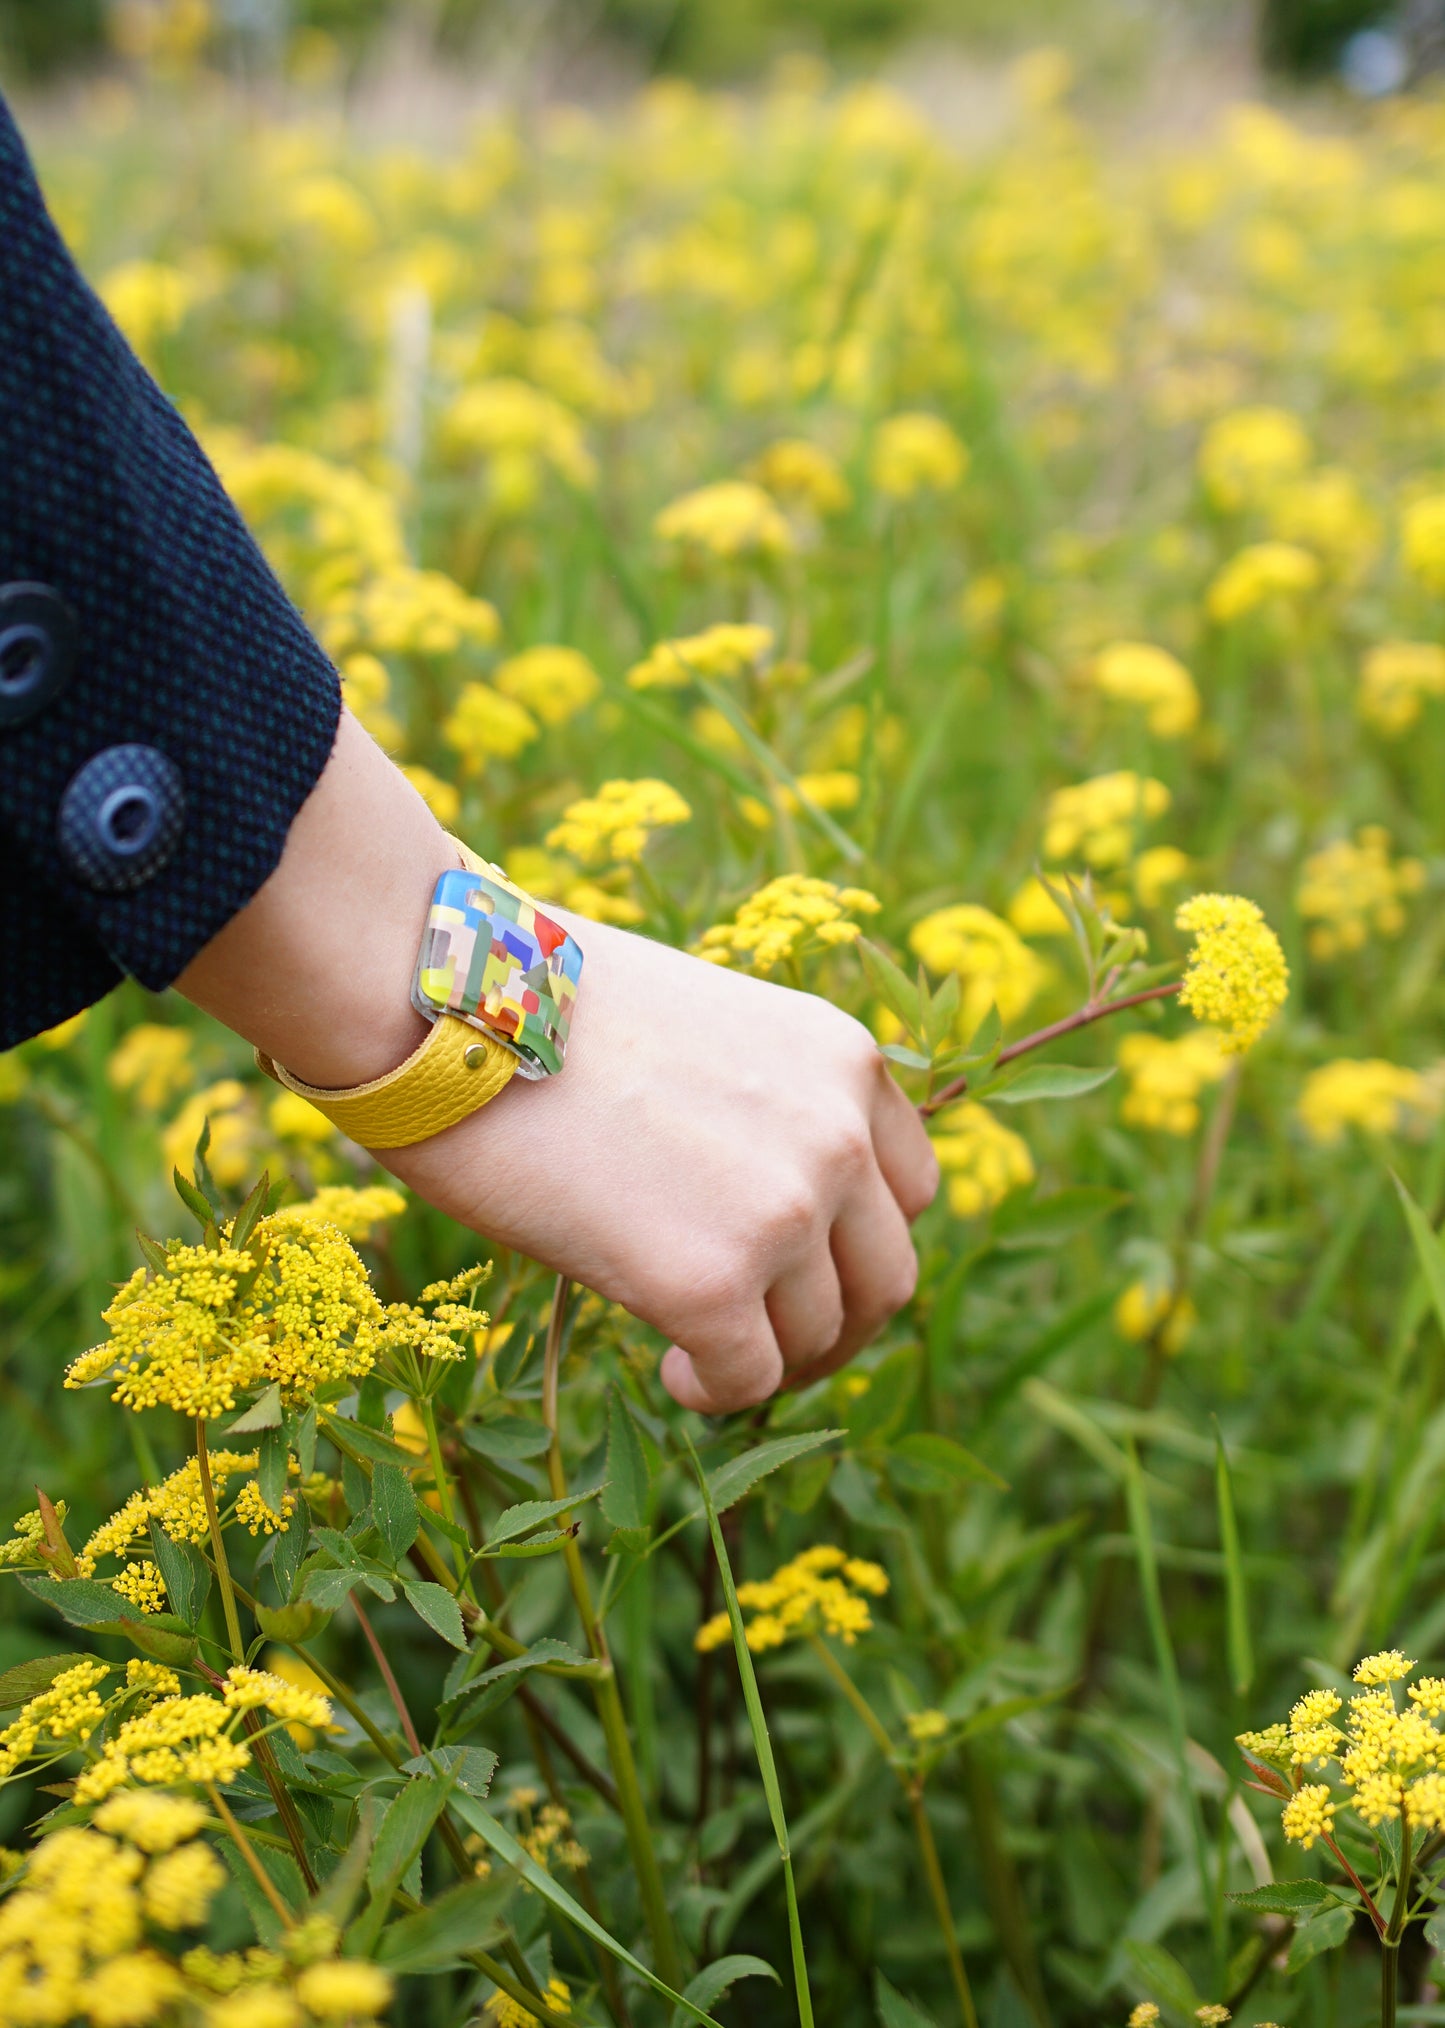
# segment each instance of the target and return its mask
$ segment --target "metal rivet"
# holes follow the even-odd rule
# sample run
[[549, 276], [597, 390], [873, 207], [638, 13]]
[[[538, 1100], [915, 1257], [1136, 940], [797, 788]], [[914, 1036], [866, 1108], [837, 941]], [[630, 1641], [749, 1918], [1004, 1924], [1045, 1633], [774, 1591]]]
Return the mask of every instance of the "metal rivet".
[[467, 1047], [464, 1053], [463, 1060], [467, 1068], [475, 1070], [484, 1067], [487, 1061], [488, 1053], [484, 1045], [474, 1044]]

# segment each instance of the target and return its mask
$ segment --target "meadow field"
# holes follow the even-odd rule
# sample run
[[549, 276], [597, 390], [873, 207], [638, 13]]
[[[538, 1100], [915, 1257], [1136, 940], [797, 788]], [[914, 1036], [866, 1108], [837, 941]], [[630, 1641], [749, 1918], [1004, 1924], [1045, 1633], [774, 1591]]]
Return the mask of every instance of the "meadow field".
[[432, 1213], [183, 1003], [126, 988], [0, 1061], [0, 1838], [0, 2023], [302, 2028], [726, 2023], [1059, 2028], [1441, 2022], [1445, 1939], [1445, 1107], [1445, 98], [1227, 108], [1197, 134], [1130, 138], [1076, 112], [1068, 60], [1043, 48], [1013, 67], [995, 139], [939, 131], [899, 92], [793, 60], [746, 94], [660, 81], [623, 105], [495, 107], [431, 148], [384, 142], [336, 110], [318, 41], [289, 93], [245, 92], [195, 68], [181, 32], [31, 124], [52, 209], [90, 279], [203, 442], [370, 728], [445, 821], [539, 896], [834, 1000], [869, 1024], [935, 1131], [945, 1184], [920, 1225], [917, 1299], [857, 1363], [752, 1415], [706, 1423], [666, 1399], [653, 1333]]

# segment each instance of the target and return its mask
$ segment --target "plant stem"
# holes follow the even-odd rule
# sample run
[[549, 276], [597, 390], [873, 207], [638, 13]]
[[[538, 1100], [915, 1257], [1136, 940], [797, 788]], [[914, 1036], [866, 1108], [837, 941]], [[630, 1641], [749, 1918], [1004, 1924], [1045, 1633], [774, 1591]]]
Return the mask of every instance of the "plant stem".
[[[685, 1980], [637, 1772], [615, 1672], [602, 1625], [595, 1612], [585, 1566], [575, 1537], [566, 1539], [562, 1552], [573, 1596], [592, 1656], [603, 1667], [592, 1688], [604, 1733], [631, 1856], [659, 1975], [668, 1985], [680, 1990]], [[559, 1433], [558, 1398], [562, 1343], [571, 1284], [565, 1276], [557, 1277], [544, 1358], [542, 1411], [550, 1437], [547, 1467], [553, 1499], [565, 1499], [567, 1490]]]
[[204, 1418], [196, 1418], [196, 1445], [200, 1483], [207, 1516], [226, 1625], [234, 1662], [239, 1665], [244, 1662], [245, 1646], [242, 1638], [234, 1590], [225, 1549], [210, 1469]]
[[1395, 1894], [1388, 1926], [1382, 1942], [1381, 1978], [1381, 2028], [1396, 2028], [1400, 1947], [1408, 1914], [1412, 1861], [1411, 1828], [1407, 1817], [1402, 1814], [1400, 1826], [1401, 1856]]
[[831, 1650], [819, 1635], [810, 1632], [808, 1639], [811, 1647], [824, 1664], [833, 1680], [866, 1727], [888, 1766], [908, 1785], [899, 1766], [896, 1748], [885, 1727]]
[[351, 1603], [400, 1721], [405, 1739], [413, 1754], [418, 1756], [422, 1754], [423, 1748], [404, 1697], [386, 1654], [358, 1597], [352, 1593]]
[[207, 1784], [207, 1792], [213, 1807], [225, 1826], [244, 1862], [252, 1874], [258, 1886], [286, 1929], [293, 1928], [294, 1920], [266, 1871], [261, 1865], [239, 1825], [215, 1784]]
[[[446, 1470], [440, 1443], [433, 1399], [429, 1395], [418, 1402], [423, 1421], [437, 1494], [444, 1519], [454, 1525], [455, 1517], [450, 1480]], [[459, 1545], [453, 1544], [452, 1551], [460, 1586], [470, 1591], [467, 1557]]]
[[398, 1755], [346, 1686], [312, 1652], [296, 1642], [287, 1642], [286, 1646], [315, 1673], [331, 1697], [341, 1704], [367, 1735], [378, 1751], [394, 1769], [402, 1764]]
[[922, 1779], [916, 1777], [905, 1786], [928, 1890], [942, 1935], [961, 2015], [966, 2028], [978, 2028], [978, 2018], [960, 1948], [945, 1883], [925, 1805]]
[[[1174, 981], [1114, 1000], [1089, 1001], [1075, 1012], [1023, 1038], [1000, 1051], [995, 1067], [1001, 1067], [1049, 1043], [1112, 1015], [1178, 993], [1180, 982]], [[963, 1074], [916, 1108], [926, 1118], [968, 1090], [968, 1076]]]

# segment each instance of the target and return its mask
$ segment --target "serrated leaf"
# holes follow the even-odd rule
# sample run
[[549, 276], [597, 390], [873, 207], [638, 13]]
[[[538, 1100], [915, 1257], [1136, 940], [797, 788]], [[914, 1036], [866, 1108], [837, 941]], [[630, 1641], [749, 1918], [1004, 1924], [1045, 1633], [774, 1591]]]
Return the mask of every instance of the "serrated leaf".
[[348, 1418], [328, 1412], [322, 1427], [344, 1453], [351, 1452], [371, 1463], [397, 1463], [404, 1466], [413, 1460], [401, 1446], [380, 1432]]
[[1354, 1924], [1354, 1910], [1338, 1905], [1322, 1911], [1299, 1926], [1294, 1933], [1285, 1967], [1287, 1973], [1294, 1973], [1317, 1957], [1344, 1944]]
[[265, 1505], [274, 1513], [281, 1513], [286, 1490], [289, 1456], [289, 1449], [284, 1432], [280, 1427], [266, 1428], [261, 1434], [258, 1450], [258, 1468], [255, 1476], [258, 1492]]
[[514, 1876], [500, 1870], [487, 1880], [463, 1880], [426, 1907], [395, 1921], [382, 1932], [376, 1947], [376, 1960], [395, 1975], [411, 1975], [442, 1972], [464, 1965], [468, 1952], [489, 1947], [493, 1931], [518, 1887]]
[[78, 1626], [115, 1625], [123, 1616], [129, 1603], [107, 1583], [91, 1579], [58, 1580], [49, 1576], [21, 1575], [19, 1581], [23, 1589], [39, 1600], [54, 1607], [68, 1623]]
[[211, 1204], [199, 1188], [176, 1167], [173, 1170], [173, 1184], [182, 1202], [204, 1227], [215, 1227], [216, 1214]]
[[1438, 1955], [1445, 1954], [1445, 1908], [1437, 1908], [1426, 1921], [1423, 1928], [1424, 1938]]
[[881, 1054], [889, 1061], [909, 1069], [925, 1071], [932, 1067], [933, 1061], [931, 1055], [897, 1044], [887, 1044], [881, 1046]]
[[874, 1999], [881, 2028], [938, 2028], [934, 2017], [925, 2013], [896, 1989], [881, 1972], [874, 1970]]
[[375, 1890], [401, 1879], [425, 1843], [448, 1800], [453, 1783], [449, 1777], [430, 1773], [411, 1777], [388, 1807], [375, 1837], [365, 1878]]
[[[197, 1635], [176, 1616], [168, 1613], [138, 1616], [125, 1613], [116, 1629], [146, 1657], [172, 1667], [185, 1667], [195, 1658], [198, 1645]], [[96, 1631], [106, 1630], [97, 1626]]]
[[279, 1384], [273, 1382], [257, 1397], [256, 1401], [233, 1420], [223, 1425], [219, 1432], [228, 1438], [235, 1435], [259, 1432], [280, 1427], [283, 1418]]
[[138, 1246], [144, 1260], [151, 1269], [157, 1272], [164, 1272], [167, 1266], [167, 1255], [163, 1245], [138, 1230], [135, 1235]]
[[92, 1658], [84, 1654], [70, 1654], [32, 1658], [0, 1673], [0, 1711], [13, 1709], [48, 1690], [58, 1675]]
[[460, 1609], [455, 1597], [440, 1584], [422, 1580], [403, 1580], [401, 1588], [408, 1602], [421, 1619], [444, 1640], [457, 1649], [465, 1649], [467, 1644]]
[[599, 1503], [603, 1516], [614, 1528], [639, 1529], [645, 1527], [649, 1518], [651, 1497], [651, 1477], [640, 1435], [615, 1386], [611, 1392], [609, 1409], [606, 1477]]
[[502, 1416], [483, 1423], [467, 1426], [461, 1434], [467, 1447], [482, 1456], [501, 1460], [526, 1459], [542, 1455], [550, 1446], [550, 1434], [543, 1425], [520, 1417]]
[[257, 1624], [267, 1639], [283, 1642], [304, 1642], [328, 1623], [330, 1611], [311, 1601], [299, 1600], [274, 1609], [258, 1603], [256, 1610]]
[[229, 1243], [235, 1248], [243, 1249], [265, 1211], [270, 1189], [269, 1172], [264, 1171], [244, 1201], [233, 1222]]
[[153, 1518], [148, 1525], [154, 1560], [165, 1587], [170, 1607], [185, 1624], [193, 1629], [198, 1625], [211, 1588], [212, 1577], [210, 1567], [191, 1543], [173, 1541]]
[[[780, 1976], [767, 1961], [749, 1954], [733, 1954], [718, 1959], [698, 1972], [685, 1988], [684, 1998], [696, 2007], [707, 2009], [718, 2003], [742, 1979], [753, 1977], [766, 1977], [781, 1985]], [[673, 2016], [673, 2028], [679, 2028], [684, 2016], [675, 2009]]]
[[480, 1801], [485, 1801], [500, 1757], [490, 1749], [467, 1745], [449, 1745], [433, 1749], [402, 1764], [402, 1771], [411, 1774], [431, 1772], [442, 1774], [461, 1791]]
[[518, 1503], [504, 1510], [488, 1532], [486, 1551], [495, 1550], [498, 1546], [518, 1539], [545, 1523], [553, 1521], [570, 1510], [593, 1499], [603, 1489], [599, 1486], [559, 1500], [529, 1501]]
[[420, 1529], [420, 1516], [415, 1492], [407, 1473], [395, 1464], [378, 1462], [373, 1469], [371, 1487], [371, 1506], [373, 1519], [394, 1560], [400, 1562], [415, 1541]]
[[825, 1429], [771, 1440], [726, 1462], [707, 1476], [708, 1489], [714, 1506], [720, 1514], [740, 1499], [766, 1476], [825, 1444], [837, 1440], [845, 1433], [839, 1429]]
[[[515, 1541], [499, 1545], [488, 1545], [476, 1553], [479, 1558], [487, 1560], [511, 1560], [532, 1558], [557, 1553], [565, 1543], [575, 1538], [578, 1532], [577, 1524], [565, 1529], [550, 1530]], [[646, 1531], [637, 1531], [643, 1534], [645, 1539]]]
[[1059, 1100], [1079, 1097], [1100, 1087], [1116, 1075], [1114, 1067], [1078, 1068], [1060, 1064], [1031, 1065], [1006, 1083], [992, 1087], [986, 1092], [991, 1103], [1013, 1105], [1038, 1100]]
[[477, 1691], [513, 1676], [519, 1676], [555, 1664], [586, 1667], [588, 1658], [566, 1643], [551, 1637], [542, 1637], [533, 1643], [523, 1655], [509, 1658], [485, 1670], [462, 1685], [450, 1702], [459, 1702]]
[[936, 1482], [930, 1490], [941, 1492], [953, 1485], [971, 1480], [987, 1482], [1000, 1490], [1008, 1490], [1008, 1483], [994, 1470], [957, 1441], [932, 1430], [906, 1434], [895, 1439], [890, 1447], [890, 1458], [917, 1467], [934, 1476]]
[[344, 1604], [359, 1580], [359, 1573], [356, 1568], [349, 1566], [339, 1569], [315, 1568], [306, 1574], [301, 1587], [301, 1601], [310, 1603], [326, 1612], [334, 1612]]
[[1325, 1883], [1314, 1880], [1269, 1883], [1249, 1890], [1229, 1893], [1228, 1899], [1241, 1909], [1252, 1912], [1294, 1915], [1323, 1908], [1338, 1902], [1339, 1897], [1335, 1890]]

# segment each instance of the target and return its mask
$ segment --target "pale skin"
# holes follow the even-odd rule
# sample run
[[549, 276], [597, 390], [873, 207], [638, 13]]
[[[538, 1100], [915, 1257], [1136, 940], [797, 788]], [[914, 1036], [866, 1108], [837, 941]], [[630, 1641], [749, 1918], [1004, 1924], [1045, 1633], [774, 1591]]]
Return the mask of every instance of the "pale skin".
[[[823, 1000], [716, 967], [638, 936], [554, 909], [584, 949], [583, 983], [563, 1074], [536, 1084], [515, 1078], [490, 1104], [431, 1140], [377, 1155], [402, 1183], [454, 1219], [612, 1299], [670, 1337], [661, 1379], [681, 1406], [709, 1413], [740, 1410], [838, 1369], [912, 1297], [918, 1266], [908, 1227], [937, 1191], [938, 1167], [923, 1127], [864, 1027]], [[346, 712], [329, 765], [293, 822], [280, 865], [252, 900], [198, 955], [176, 982], [185, 995], [310, 1084], [338, 1089], [382, 1075], [404, 1060], [426, 1031], [408, 996], [423, 918], [437, 874], [458, 863], [455, 848], [408, 781]]]

